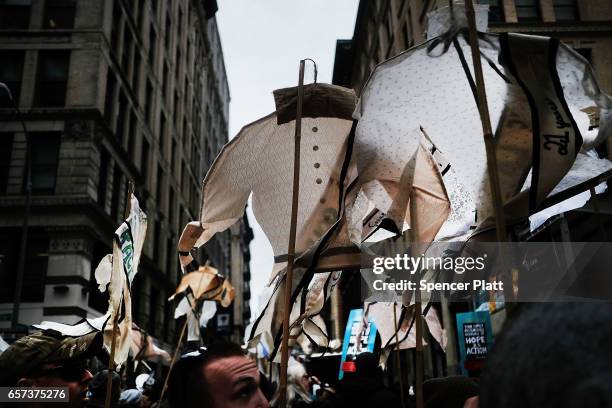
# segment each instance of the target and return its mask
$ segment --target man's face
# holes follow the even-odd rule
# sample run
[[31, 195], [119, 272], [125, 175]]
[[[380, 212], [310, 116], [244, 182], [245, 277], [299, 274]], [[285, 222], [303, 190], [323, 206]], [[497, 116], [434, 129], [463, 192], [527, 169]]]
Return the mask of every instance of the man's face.
[[40, 387], [67, 387], [69, 392], [69, 405], [63, 404], [63, 406], [75, 407], [83, 407], [86, 400], [87, 384], [93, 377], [91, 373], [86, 369], [86, 365], [82, 362], [74, 362], [65, 364], [44, 364], [38, 369], [28, 378], [22, 378], [19, 382], [19, 386]]
[[216, 408], [270, 407], [259, 387], [259, 372], [253, 362], [244, 356], [233, 356], [216, 360], [209, 364], [204, 369], [204, 377], [207, 383], [208, 389], [212, 398], [212, 406]]

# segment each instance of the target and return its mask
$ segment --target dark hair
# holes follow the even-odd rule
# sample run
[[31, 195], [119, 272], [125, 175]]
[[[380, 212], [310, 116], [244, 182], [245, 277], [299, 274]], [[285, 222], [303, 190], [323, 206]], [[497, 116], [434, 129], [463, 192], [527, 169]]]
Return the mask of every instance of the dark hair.
[[480, 384], [480, 408], [514, 408], [518, 407], [563, 408], [612, 407], [612, 367], [610, 363], [612, 356], [612, 303], [549, 303], [524, 306], [520, 313], [509, 322], [498, 337], [483, 371]]
[[357, 371], [357, 375], [365, 377], [370, 377], [374, 378], [380, 375], [379, 364], [379, 357], [373, 353], [369, 352], [365, 352], [358, 355], [355, 360], [356, 367]]
[[[104, 401], [106, 397], [106, 390], [109, 370], [103, 369], [94, 375], [88, 384], [88, 389], [91, 394], [91, 399], [94, 400]], [[116, 404], [119, 399], [121, 391], [120, 387], [121, 385], [121, 380], [118, 374], [113, 371], [112, 374], [112, 385], [111, 400], [112, 404]]]
[[426, 380], [423, 384], [424, 404], [425, 408], [462, 408], [467, 399], [478, 395], [479, 391], [478, 384], [470, 378], [459, 376], [448, 376], [450, 377], [435, 378]]
[[[217, 360], [224, 358], [238, 356], [245, 356], [241, 348], [235, 344], [227, 343], [220, 343], [212, 346], [206, 349], [184, 355], [174, 366], [171, 373], [168, 384], [168, 401], [171, 408], [187, 408], [194, 407], [209, 408], [212, 400], [210, 394], [206, 381], [203, 374], [205, 367]], [[196, 392], [196, 390], [199, 397], [196, 402], [192, 400]]]

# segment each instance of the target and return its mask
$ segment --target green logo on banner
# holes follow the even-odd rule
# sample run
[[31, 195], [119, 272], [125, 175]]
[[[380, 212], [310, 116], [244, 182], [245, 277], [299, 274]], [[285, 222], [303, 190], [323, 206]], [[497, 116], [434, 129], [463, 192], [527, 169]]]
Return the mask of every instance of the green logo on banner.
[[129, 279], [131, 280], [132, 276], [133, 256], [133, 247], [128, 228], [120, 235], [120, 241], [123, 260], [124, 266], [126, 270]]

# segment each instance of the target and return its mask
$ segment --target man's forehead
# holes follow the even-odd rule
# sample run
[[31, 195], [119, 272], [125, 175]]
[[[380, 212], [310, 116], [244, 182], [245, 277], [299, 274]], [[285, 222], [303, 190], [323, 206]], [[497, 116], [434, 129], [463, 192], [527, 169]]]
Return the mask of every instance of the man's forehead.
[[213, 375], [216, 374], [223, 373], [230, 376], [258, 376], [259, 374], [258, 370], [253, 361], [243, 356], [233, 356], [221, 358], [212, 362], [206, 367], [206, 371]]

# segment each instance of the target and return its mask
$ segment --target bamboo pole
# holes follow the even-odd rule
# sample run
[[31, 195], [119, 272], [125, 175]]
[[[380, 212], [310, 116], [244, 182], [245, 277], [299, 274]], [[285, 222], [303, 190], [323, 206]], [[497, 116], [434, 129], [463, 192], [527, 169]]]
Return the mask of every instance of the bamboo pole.
[[400, 391], [401, 404], [402, 408], [406, 408], [404, 393], [403, 379], [403, 375], [401, 367], [400, 354], [400, 344], [398, 334], [398, 325], [396, 313], [396, 304], [394, 301], [393, 310], [393, 315], [395, 332], [396, 348], [396, 360], [398, 372]]
[[[109, 359], [106, 394], [105, 403], [105, 408], [110, 408], [112, 393], [112, 381], [115, 364], [114, 360], [116, 349], [116, 339], [118, 332], [118, 326], [119, 310], [115, 310], [114, 315], [112, 332], [111, 345]], [[128, 184], [128, 188], [124, 213], [124, 220], [128, 219], [131, 209], [131, 200], [134, 190], [134, 183], [130, 180]], [[120, 260], [113, 259], [113, 262], [119, 262]], [[122, 292], [123, 288], [121, 288]]]
[[297, 100], [295, 126], [294, 159], [292, 204], [288, 250], [287, 273], [286, 271], [284, 290], [284, 306], [283, 327], [281, 343], [281, 359], [280, 376], [279, 395], [280, 407], [287, 407], [287, 373], [289, 352], [288, 348], [289, 332], [289, 320], [291, 309], [291, 299], [293, 272], [293, 267], [295, 255], [295, 242], [298, 210], [299, 188], [300, 152], [301, 130], [301, 123], [303, 96], [303, 89], [305, 60], [301, 60], [299, 67], [299, 79], [297, 93]]

